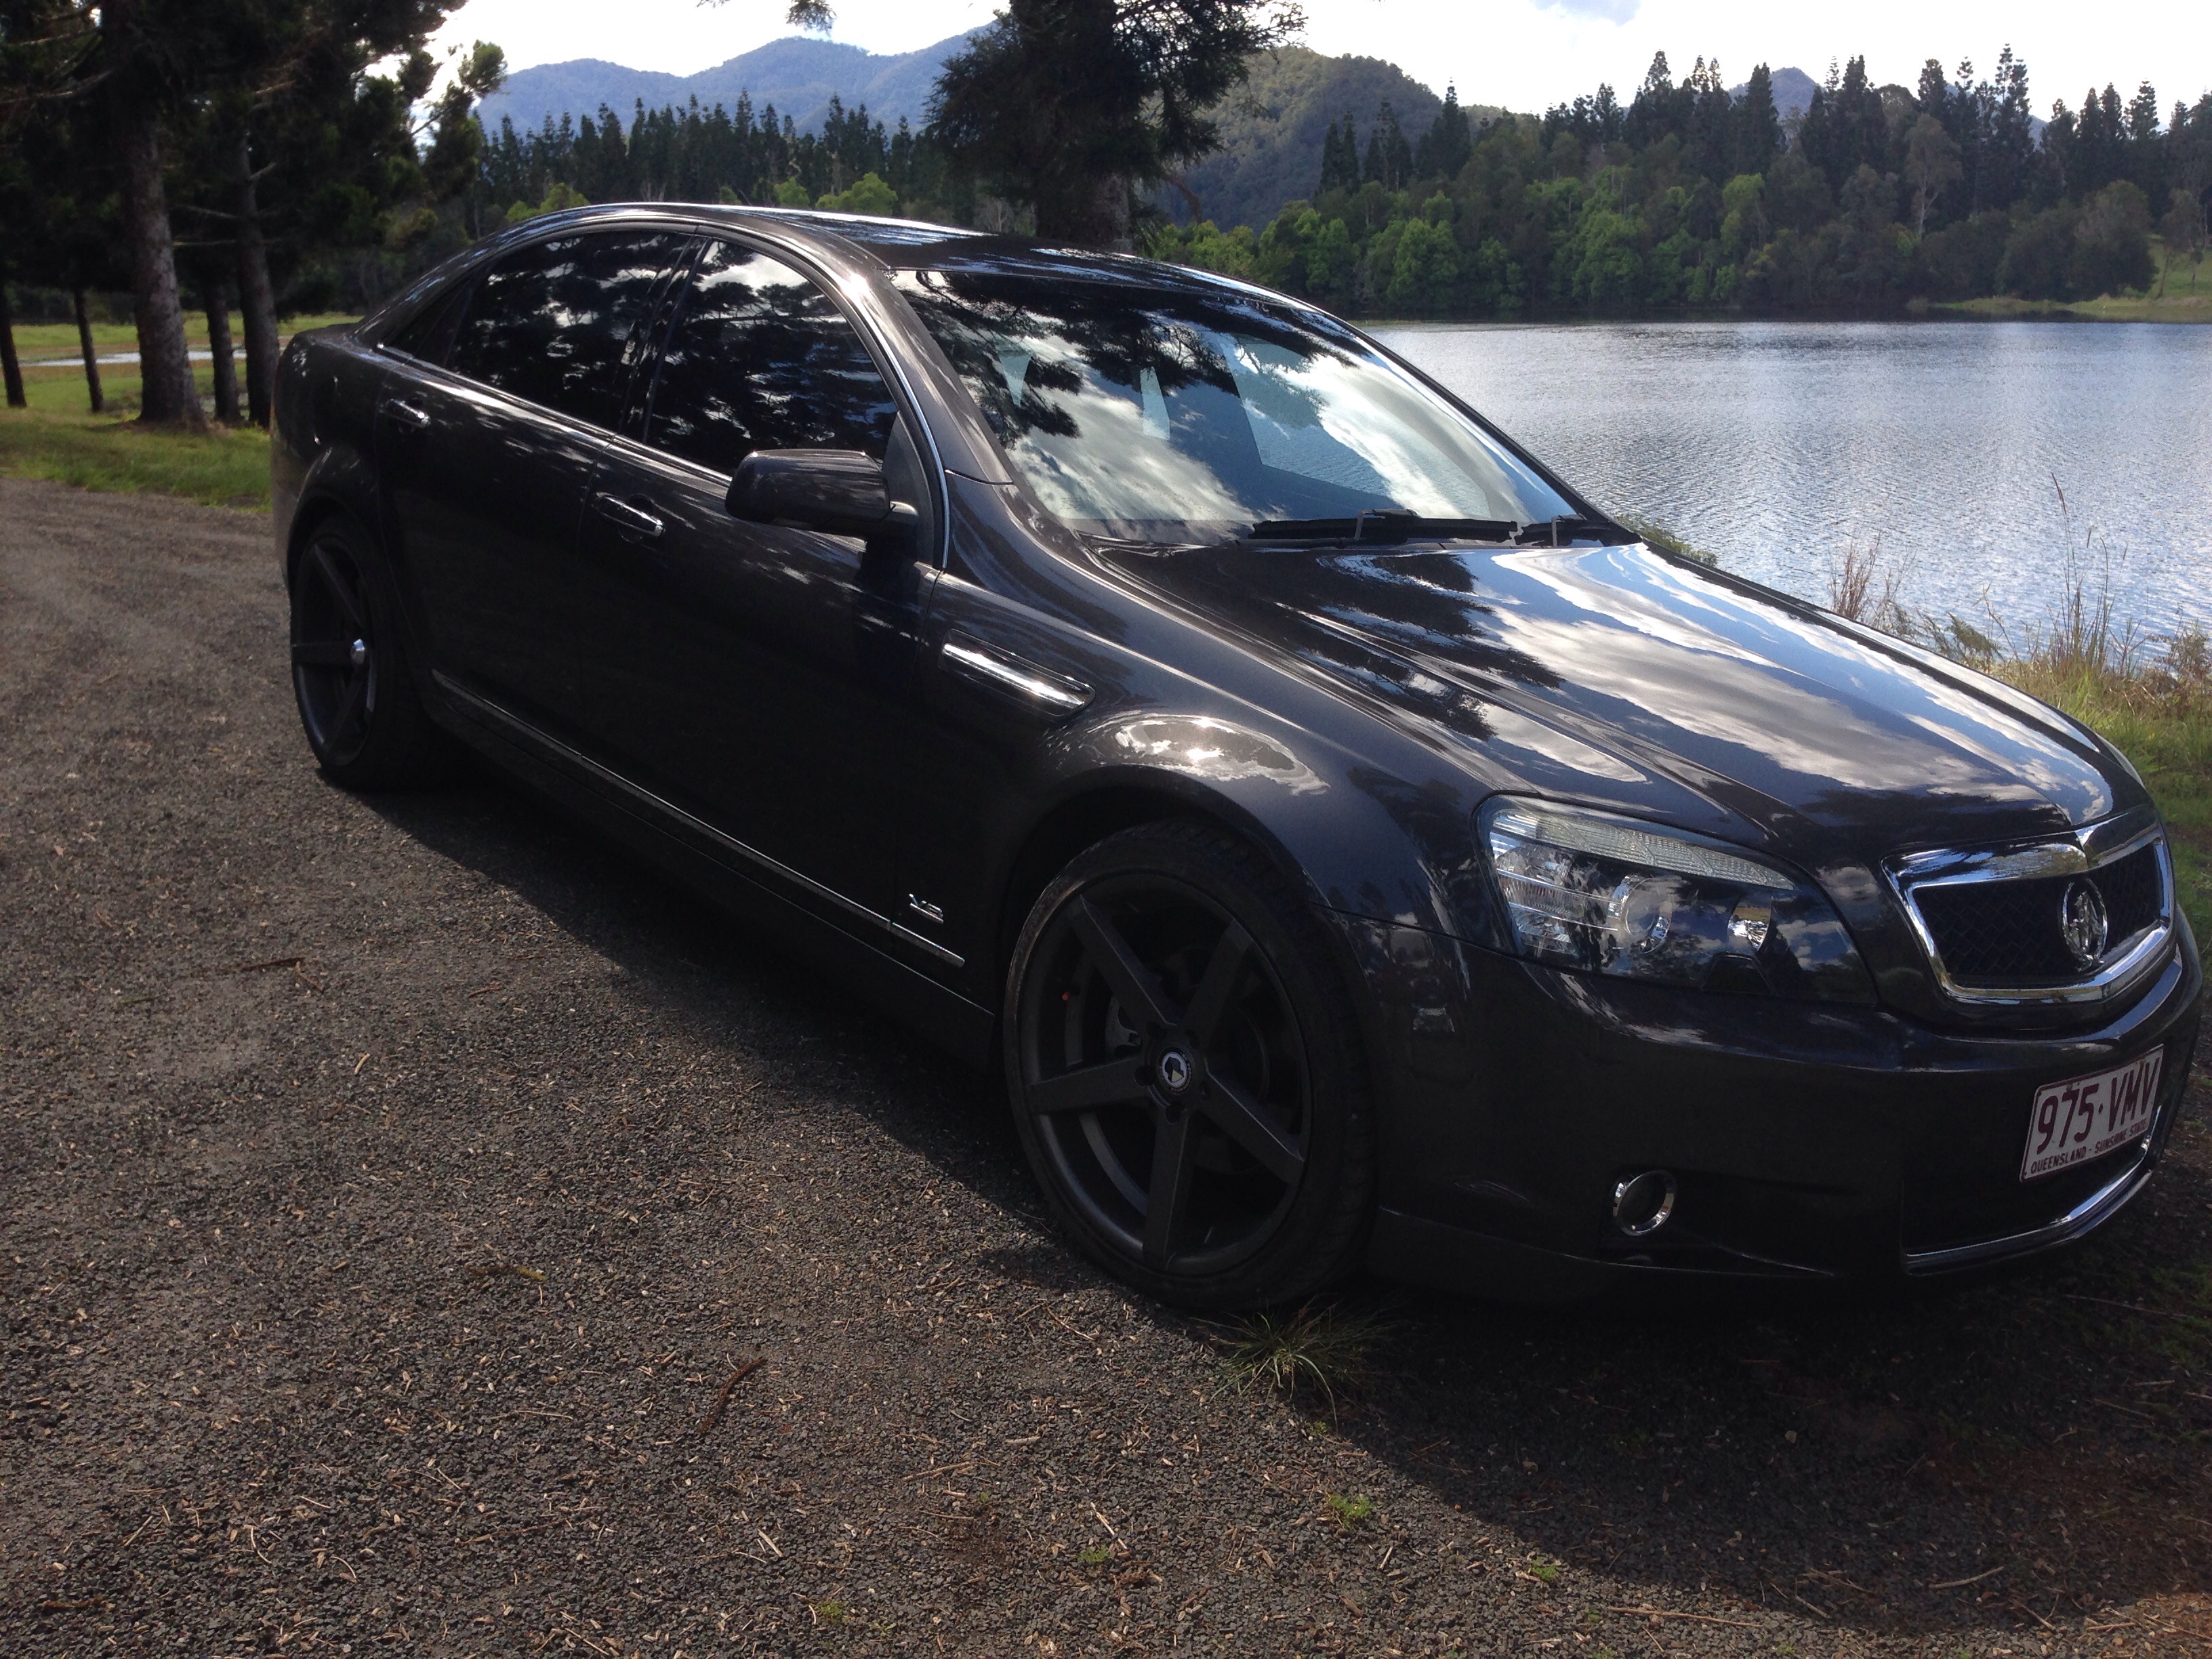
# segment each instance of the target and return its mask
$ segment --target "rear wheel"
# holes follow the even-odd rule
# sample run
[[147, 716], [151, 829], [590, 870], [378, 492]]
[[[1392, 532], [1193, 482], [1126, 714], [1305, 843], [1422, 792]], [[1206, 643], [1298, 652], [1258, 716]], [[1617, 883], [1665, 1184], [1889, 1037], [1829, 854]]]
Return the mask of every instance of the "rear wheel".
[[1214, 1310], [1292, 1300], [1351, 1271], [1370, 1212], [1374, 1160], [1364, 1077], [1350, 1002], [1316, 922], [1274, 868], [1232, 837], [1204, 825], [1145, 825], [1111, 837], [1079, 857], [1038, 898], [1018, 942], [1009, 978], [1006, 1062], [1018, 1132], [1053, 1207], [1081, 1247], [1115, 1275], [1166, 1301]]
[[453, 741], [434, 725], [416, 690], [400, 627], [398, 596], [388, 569], [368, 537], [348, 520], [333, 517], [315, 528], [293, 574], [290, 613], [292, 680], [305, 733], [323, 772], [344, 787], [369, 790], [417, 787], [444, 781], [453, 775], [457, 751]]

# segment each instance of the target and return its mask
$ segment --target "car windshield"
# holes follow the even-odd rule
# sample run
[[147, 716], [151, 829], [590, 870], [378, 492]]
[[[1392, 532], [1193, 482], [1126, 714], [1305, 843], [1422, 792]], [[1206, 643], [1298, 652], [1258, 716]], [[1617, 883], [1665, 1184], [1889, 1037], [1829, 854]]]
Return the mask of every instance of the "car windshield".
[[1575, 507], [1468, 418], [1328, 318], [1255, 295], [1199, 293], [1114, 283], [930, 270], [900, 273], [900, 286], [969, 387], [1024, 480], [1049, 510], [1084, 534], [1176, 545], [1241, 538], [1261, 521], [1356, 520], [1361, 513], [1410, 513], [1428, 520], [1484, 520], [1518, 526], [1573, 516]]

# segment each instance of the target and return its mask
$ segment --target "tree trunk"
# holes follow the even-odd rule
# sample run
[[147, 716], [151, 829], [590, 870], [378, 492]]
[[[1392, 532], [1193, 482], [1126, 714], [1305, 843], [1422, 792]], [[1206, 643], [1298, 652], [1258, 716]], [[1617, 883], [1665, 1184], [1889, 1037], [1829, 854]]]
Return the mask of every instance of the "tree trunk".
[[218, 421], [234, 426], [240, 418], [239, 390], [234, 356], [227, 297], [221, 281], [210, 276], [204, 281], [203, 297], [209, 328], [211, 353], [215, 410]]
[[1094, 211], [1097, 240], [1092, 245], [1109, 252], [1127, 253], [1134, 252], [1130, 203], [1130, 181], [1127, 174], [1115, 173], [1107, 174], [1098, 183]]
[[[140, 421], [149, 423], [179, 423], [192, 428], [204, 428], [205, 420], [192, 378], [161, 169], [157, 112], [149, 100], [125, 95], [118, 81], [112, 101], [113, 128], [121, 176], [120, 206], [131, 260], [142, 384]], [[106, 9], [112, 40], [129, 32], [128, 8], [112, 3]]]
[[105, 402], [95, 346], [87, 307], [85, 289], [73, 289], [74, 309], [88, 392], [90, 410], [95, 414], [105, 413]]
[[27, 408], [27, 400], [13, 333], [13, 318], [7, 295], [4, 278], [0, 276], [0, 376], [4, 378], [6, 403], [9, 408]]
[[278, 345], [277, 325], [264, 240], [261, 234], [249, 143], [246, 134], [240, 135], [236, 155], [238, 276], [246, 368], [248, 418], [256, 425], [267, 428], [271, 420], [271, 394]]

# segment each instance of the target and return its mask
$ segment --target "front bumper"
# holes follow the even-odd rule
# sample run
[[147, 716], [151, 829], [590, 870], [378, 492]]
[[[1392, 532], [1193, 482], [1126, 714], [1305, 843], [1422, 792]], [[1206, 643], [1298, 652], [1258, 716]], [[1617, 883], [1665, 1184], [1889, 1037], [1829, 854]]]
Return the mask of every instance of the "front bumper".
[[[1942, 1031], [1877, 1009], [1703, 994], [1550, 969], [1423, 931], [1331, 914], [1365, 981], [1370, 1041], [1381, 1075], [1382, 1176], [1370, 1267], [1380, 1273], [1494, 1296], [1553, 1300], [1649, 1279], [1892, 1279], [1958, 1271], [2067, 1245], [2108, 1221], [2141, 1189], [2158, 1160], [2185, 1091], [2203, 1000], [2203, 969], [2185, 927], [2172, 958], [2136, 996], [2094, 1028], [2049, 1034]], [[2017, 1176], [2035, 1090], [2045, 1083], [2115, 1066], [2162, 1046], [2160, 1094], [2150, 1134], [2093, 1162], [2025, 1184]], [[1665, 1227], [1638, 1239], [1613, 1225], [1609, 1200], [1618, 1181], [1654, 1168], [1675, 1176], [1680, 1198]]]

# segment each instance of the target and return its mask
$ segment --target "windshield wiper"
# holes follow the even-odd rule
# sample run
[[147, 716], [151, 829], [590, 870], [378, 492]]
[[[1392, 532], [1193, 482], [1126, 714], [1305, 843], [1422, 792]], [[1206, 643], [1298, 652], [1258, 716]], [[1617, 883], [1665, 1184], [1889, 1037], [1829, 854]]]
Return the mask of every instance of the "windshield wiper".
[[1288, 542], [1379, 545], [1399, 544], [1416, 538], [1502, 542], [1512, 540], [1521, 526], [1506, 520], [1425, 517], [1401, 508], [1364, 511], [1354, 517], [1258, 521], [1243, 539], [1249, 542]]
[[1541, 544], [1559, 547], [1570, 546], [1577, 536], [1590, 535], [1602, 540], [1606, 536], [1620, 534], [1619, 527], [1601, 519], [1560, 515], [1518, 527], [1511, 538], [1521, 545]]

